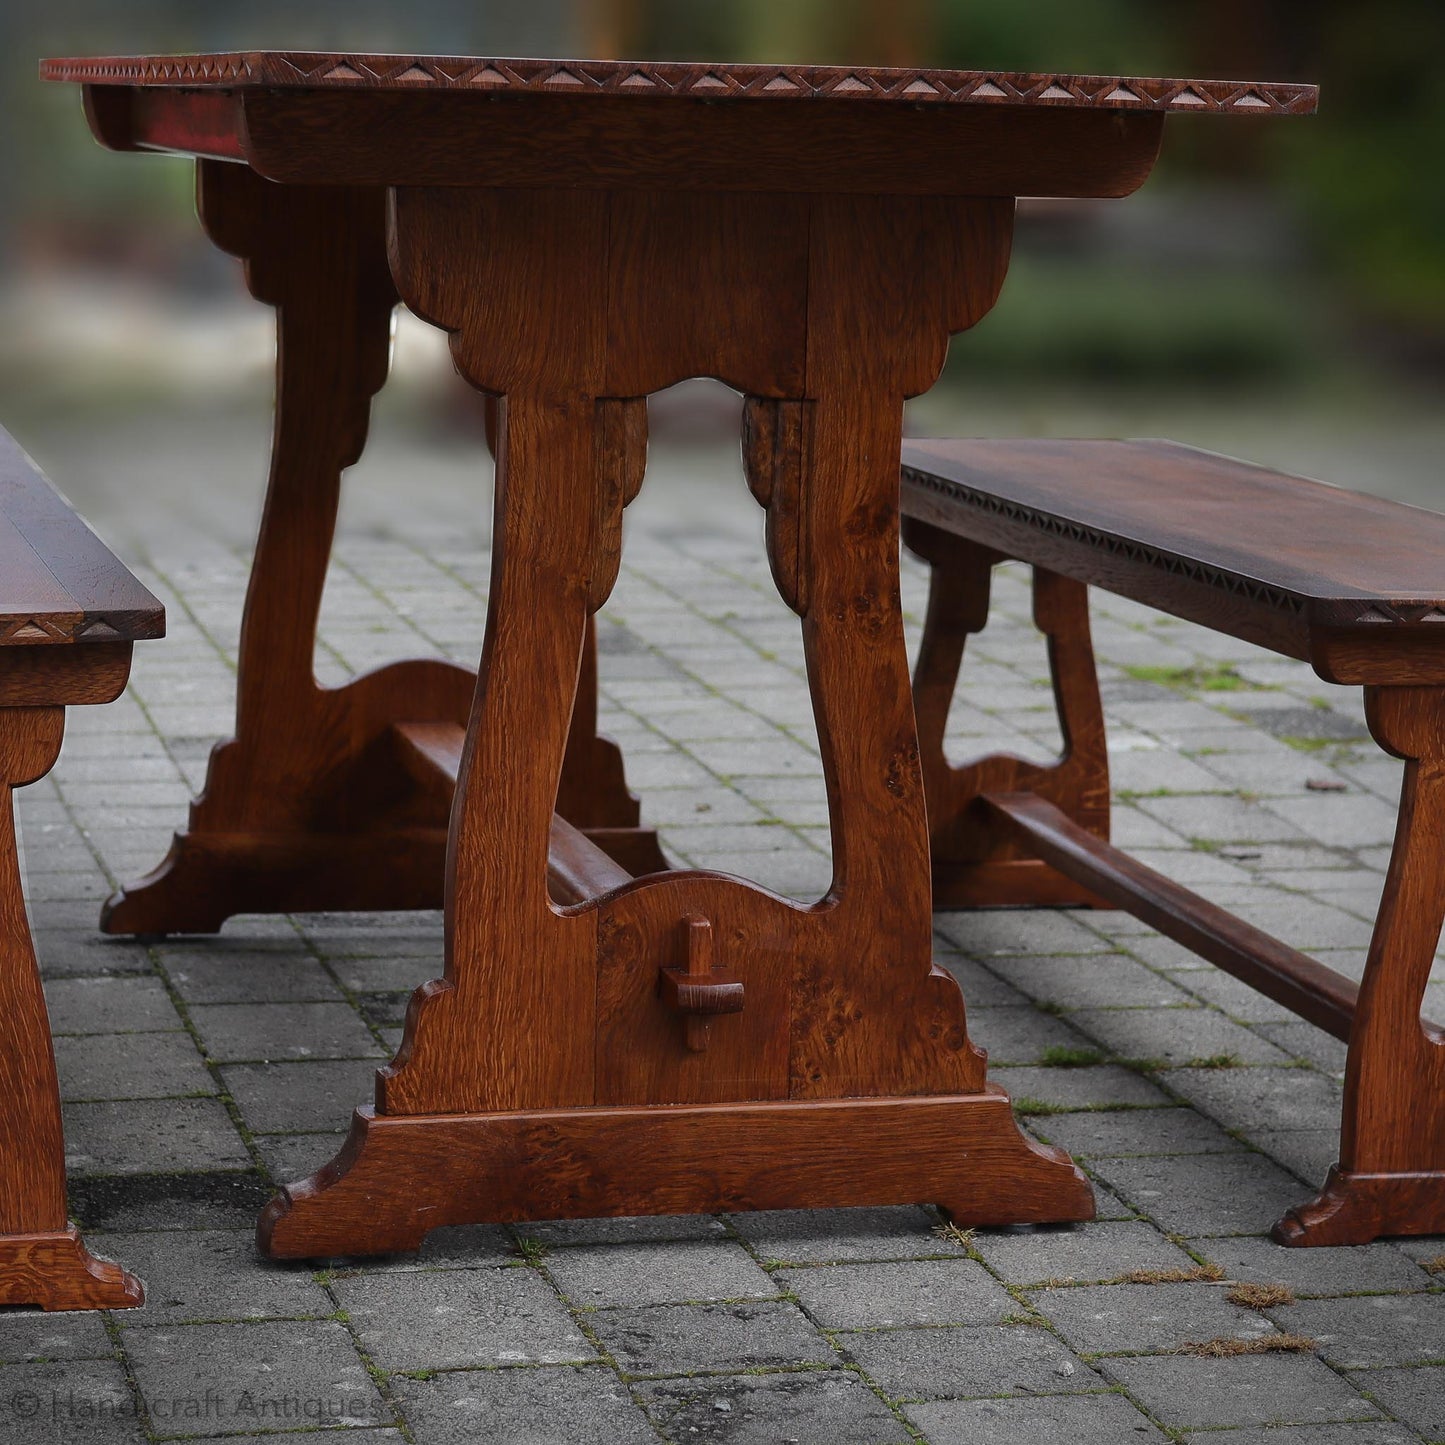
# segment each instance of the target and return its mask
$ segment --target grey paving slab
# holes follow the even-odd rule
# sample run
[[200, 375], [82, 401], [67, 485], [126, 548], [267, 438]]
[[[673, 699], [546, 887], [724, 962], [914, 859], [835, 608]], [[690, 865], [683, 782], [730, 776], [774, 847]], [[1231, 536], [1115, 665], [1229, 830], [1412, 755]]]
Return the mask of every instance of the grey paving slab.
[[[36, 1311], [17, 1311], [12, 1309], [0, 1315], [0, 1363], [8, 1364], [53, 1361], [111, 1358], [114, 1351], [102, 1314], [90, 1312], [57, 1313]], [[107, 1249], [93, 1236], [87, 1242], [95, 1254], [108, 1258]]]
[[637, 1245], [586, 1246], [556, 1250], [546, 1257], [548, 1271], [562, 1293], [578, 1306], [639, 1305], [775, 1297], [781, 1288], [739, 1244], [726, 1240], [684, 1241]]
[[1213, 1123], [1189, 1109], [1169, 1108], [1074, 1112], [1036, 1119], [1036, 1131], [1076, 1156], [1085, 1157], [1229, 1152], [1243, 1147]]
[[79, 977], [48, 980], [45, 986], [46, 1001], [53, 1034], [85, 1034], [179, 1030], [183, 1025], [160, 979], [150, 976]]
[[268, 1182], [255, 1169], [231, 1169], [120, 1175], [71, 1175], [69, 1182], [70, 1213], [87, 1229], [114, 1231], [244, 1230], [253, 1228], [257, 1214], [274, 1192]]
[[1408, 1369], [1379, 1369], [1351, 1374], [1351, 1382], [1391, 1414], [1432, 1441], [1445, 1440], [1445, 1365]]
[[1345, 1298], [1304, 1300], [1269, 1312], [1283, 1329], [1316, 1339], [1321, 1357], [1342, 1368], [1364, 1368], [1432, 1363], [1445, 1364], [1445, 1292], [1401, 1295], [1374, 1295]]
[[119, 1364], [105, 1359], [56, 1363], [12, 1365], [0, 1369], [0, 1445], [140, 1445], [146, 1439], [138, 1403]]
[[1101, 1006], [1164, 1006], [1189, 1003], [1189, 996], [1165, 977], [1124, 954], [1027, 958], [995, 957], [993, 965], [998, 976], [1033, 999], [1068, 1009]]
[[1125, 1441], [1142, 1445], [1167, 1439], [1131, 1402], [1116, 1393], [934, 1402], [904, 1406], [907, 1418], [923, 1432], [932, 1445], [1053, 1445], [1062, 1440], [1073, 1445], [1119, 1445]]
[[1313, 1187], [1322, 1186], [1329, 1169], [1338, 1160], [1340, 1151], [1340, 1134], [1338, 1128], [1295, 1130], [1260, 1130], [1247, 1126], [1240, 1131], [1243, 1138]]
[[342, 1274], [331, 1286], [368, 1356], [386, 1370], [449, 1369], [486, 1365], [553, 1364], [595, 1359], [596, 1351], [541, 1273], [521, 1265], [507, 1268]]
[[975, 1246], [986, 1264], [1006, 1281], [1016, 1285], [1038, 1284], [1052, 1279], [1088, 1282], [1118, 1279], [1136, 1270], [1194, 1269], [1197, 1262], [1148, 1223], [1118, 1221], [1052, 1229], [1023, 1229], [1016, 1231], [976, 1231]]
[[1079, 1010], [1070, 1015], [1070, 1022], [1108, 1052], [1124, 1058], [1157, 1060], [1170, 1067], [1184, 1066], [1195, 1060], [1227, 1056], [1248, 1064], [1286, 1064], [1289, 1056], [1260, 1035], [1208, 1007], [1180, 1008], [1116, 1008]]
[[353, 1058], [382, 1058], [385, 1053], [355, 1011], [346, 1002], [314, 1002], [310, 1003], [279, 1003], [196, 1005], [188, 1010], [208, 1055], [218, 1062]]
[[[388, 1412], [345, 1327], [332, 1319], [295, 1322], [263, 1321], [242, 1326], [214, 1324], [136, 1330], [127, 1336], [127, 1351], [141, 1395], [147, 1400], [159, 1434], [193, 1435], [202, 1419], [210, 1430], [252, 1431], [323, 1423], [345, 1425], [391, 1423]], [[159, 1402], [164, 1402], [167, 1418], [161, 1420]]]
[[1105, 1381], [1047, 1329], [1028, 1325], [951, 1328], [909, 1328], [835, 1334], [835, 1344], [880, 1388], [894, 1400], [982, 1397], [1083, 1392], [1108, 1388]]
[[242, 1064], [223, 1067], [220, 1075], [250, 1128], [257, 1133], [327, 1131], [346, 1127], [357, 1105], [373, 1102], [376, 1059], [369, 1060]]
[[226, 950], [218, 955], [200, 946], [159, 950], [161, 965], [178, 995], [190, 1005], [237, 1003], [283, 1003], [338, 1000], [343, 995], [332, 977], [318, 961], [304, 954], [298, 938], [296, 947], [278, 951], [257, 948]]
[[87, 1242], [125, 1264], [146, 1286], [146, 1299], [143, 1307], [117, 1314], [117, 1322], [127, 1329], [196, 1322], [328, 1315], [335, 1306], [305, 1265], [272, 1263], [258, 1256], [253, 1229], [244, 1231], [156, 1231], [141, 1233], [92, 1235]]
[[936, 1260], [870, 1264], [851, 1264], [775, 1271], [776, 1283], [794, 1293], [810, 1316], [826, 1328], [847, 1329], [911, 1325], [968, 1324], [995, 1324], [1018, 1309], [1013, 1299], [977, 1262], [970, 1260]]
[[1169, 1072], [1168, 1086], [1208, 1115], [1233, 1128], [1267, 1129], [1338, 1129], [1343, 1089], [1335, 1079], [1308, 1069], [1259, 1067], [1248, 1069], [1176, 1069]]
[[250, 1167], [251, 1158], [225, 1109], [217, 1099], [176, 1099], [73, 1103], [63, 1107], [67, 1167], [71, 1172], [119, 1174]]
[[1145, 1107], [1168, 1105], [1169, 1097], [1150, 1078], [1138, 1072], [1115, 1065], [1100, 1065], [1085, 1067], [1003, 1067], [989, 1070], [990, 1078], [1006, 1090], [1014, 1101], [1028, 1099], [1064, 1110], [1082, 1110], [1120, 1105]]
[[1287, 1285], [1301, 1296], [1333, 1296], [1368, 1291], [1414, 1291], [1429, 1287], [1432, 1279], [1404, 1250], [1392, 1242], [1342, 1247], [1286, 1248], [1267, 1239], [1240, 1237], [1190, 1240], [1191, 1248], [1226, 1271], [1230, 1278], [1248, 1282]]
[[1115, 1379], [1165, 1426], [1188, 1429], [1285, 1423], [1302, 1424], [1377, 1418], [1380, 1412], [1339, 1375], [1313, 1356], [1296, 1352], [1216, 1358], [1181, 1355], [1109, 1359], [1100, 1364], [1104, 1372]]
[[1003, 1065], [1025, 1065], [1043, 1062], [1048, 1050], [1073, 1051], [1090, 1048], [1091, 1040], [1063, 1020], [1032, 1007], [1019, 1008], [973, 1008], [968, 1011], [969, 1034], [973, 1041], [988, 1052], [990, 1061]]
[[598, 1309], [587, 1316], [587, 1323], [624, 1373], [641, 1376], [681, 1375], [702, 1372], [736, 1373], [759, 1368], [839, 1364], [838, 1352], [796, 1306], [783, 1300], [720, 1304], [659, 1306], [647, 1308]]
[[506, 1445], [654, 1445], [659, 1437], [624, 1385], [604, 1366], [519, 1368], [443, 1372], [425, 1379], [391, 1378], [416, 1445], [476, 1445], [483, 1441]]
[[1161, 1158], [1101, 1159], [1092, 1167], [1130, 1203], [1169, 1232], [1181, 1234], [1265, 1234], [1286, 1209], [1308, 1197], [1308, 1189], [1263, 1155], [1247, 1153], [1165, 1157]]
[[1274, 1326], [1257, 1312], [1228, 1303], [1221, 1287], [1203, 1281], [1186, 1283], [1130, 1284], [1083, 1286], [1039, 1291], [1034, 1298], [1035, 1308], [1056, 1327], [1063, 1339], [1082, 1354], [1159, 1352], [1219, 1338], [1251, 1340], [1276, 1332]]
[[1180, 1437], [1194, 1445], [1249, 1445], [1416, 1445], [1420, 1437], [1407, 1427], [1394, 1422], [1381, 1420], [1372, 1422], [1298, 1426], [1275, 1426], [1235, 1430], [1225, 1433], [1213, 1431], [1190, 1432]]
[[733, 1215], [731, 1224], [762, 1260], [786, 1263], [823, 1263], [917, 1258], [928, 1255], [963, 1255], [963, 1246], [940, 1232], [938, 1216], [917, 1206], [827, 1210], [763, 1211]]
[[750, 1376], [716, 1376], [693, 1380], [668, 1380], [640, 1383], [634, 1390], [653, 1420], [669, 1439], [736, 1445], [776, 1445], [780, 1442], [826, 1442], [830, 1445], [908, 1445], [916, 1438], [853, 1373], [808, 1371]]
[[218, 1087], [188, 1033], [130, 1033], [56, 1037], [53, 1043], [62, 1096], [66, 1100], [142, 1099], [218, 1093]]

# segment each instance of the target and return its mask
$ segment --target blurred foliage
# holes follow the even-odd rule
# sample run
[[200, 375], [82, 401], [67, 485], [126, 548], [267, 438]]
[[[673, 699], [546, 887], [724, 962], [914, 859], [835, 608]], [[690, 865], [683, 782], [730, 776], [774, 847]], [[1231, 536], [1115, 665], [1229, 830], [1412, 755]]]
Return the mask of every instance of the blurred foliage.
[[1176, 384], [1182, 376], [1201, 386], [1235, 386], [1266, 378], [1275, 384], [1316, 379], [1329, 356], [1329, 320], [1312, 307], [1309, 288], [1282, 283], [1278, 277], [1227, 270], [1201, 273], [1182, 286], [1177, 275], [1140, 270], [1124, 263], [1095, 260], [1082, 270], [1077, 261], [1024, 253], [1014, 259], [996, 309], [950, 349], [948, 376], [996, 381], [1054, 380], [1137, 387]]
[[[1004, 368], [1037, 321], [1054, 318], [1055, 358], [1089, 349], [1094, 367], [1142, 377], [1174, 366], [1199, 375], [1263, 365], [1287, 373], [1316, 342], [1311, 322], [1343, 296], [1356, 314], [1406, 337], [1445, 338], [1445, 0], [1044, 0], [428, 0], [307, 0], [252, 0], [245, 6], [185, 0], [0, 0], [0, 176], [8, 190], [0, 246], [35, 231], [42, 251], [59, 237], [92, 237], [99, 252], [107, 235], [151, 237], [164, 267], [192, 244], [190, 167], [177, 159], [122, 162], [92, 145], [72, 89], [38, 85], [32, 67], [41, 54], [291, 47], [437, 52], [586, 54], [908, 64], [1028, 70], [1219, 75], [1321, 81], [1321, 112], [1311, 121], [1176, 119], [1152, 191], [1201, 180], [1292, 200], [1299, 220], [1291, 244], [1301, 284], [1277, 289], [1277, 268], [1240, 266], [1233, 277], [1158, 280], [1082, 256], [1072, 276], [1043, 262], [1018, 271], [1009, 291], [1029, 285], [1041, 298], [1013, 335], [987, 343]], [[1329, 268], [1309, 293], [1306, 272], [1316, 259]], [[166, 220], [178, 240], [164, 254]], [[1230, 336], [1251, 338], [1248, 358]]]

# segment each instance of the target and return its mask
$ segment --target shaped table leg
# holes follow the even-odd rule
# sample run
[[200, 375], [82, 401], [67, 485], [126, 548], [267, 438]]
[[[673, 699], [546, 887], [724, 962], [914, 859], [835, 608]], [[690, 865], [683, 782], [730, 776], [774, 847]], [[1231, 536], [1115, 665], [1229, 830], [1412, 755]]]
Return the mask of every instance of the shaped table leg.
[[[996, 295], [1008, 233], [1008, 204], [450, 190], [397, 192], [393, 257], [407, 304], [452, 332], [458, 367], [482, 390], [504, 393], [487, 644], [458, 781], [449, 869], [447, 974], [414, 995], [404, 1044], [336, 1160], [268, 1205], [259, 1230], [262, 1250], [279, 1257], [411, 1248], [440, 1223], [657, 1211], [936, 1201], [963, 1224], [1090, 1218], [1090, 1186], [1063, 1154], [1025, 1139], [970, 1040], [957, 982], [932, 964], [927, 825], [898, 594], [897, 462], [904, 398], [933, 381], [950, 331], [972, 323]], [[686, 870], [631, 879], [554, 821], [585, 630], [616, 578], [622, 509], [641, 483], [643, 396], [689, 374], [717, 374], [750, 392], [749, 479], [768, 507], [770, 560], [784, 598], [800, 616], [833, 824], [834, 881], [825, 899], [805, 907], [736, 878]], [[900, 293], [891, 259], [908, 245], [928, 251]], [[728, 996], [702, 1035], [713, 986]]]

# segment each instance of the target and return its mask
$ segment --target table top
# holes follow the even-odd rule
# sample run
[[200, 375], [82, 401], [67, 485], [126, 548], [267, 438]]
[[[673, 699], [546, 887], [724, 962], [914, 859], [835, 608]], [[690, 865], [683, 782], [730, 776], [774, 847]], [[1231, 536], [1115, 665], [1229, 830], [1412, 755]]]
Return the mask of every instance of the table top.
[[180, 89], [433, 90], [479, 93], [603, 94], [638, 98], [683, 97], [716, 101], [768, 101], [889, 102], [911, 106], [948, 104], [1263, 115], [1312, 113], [1318, 101], [1317, 87], [1308, 84], [960, 70], [690, 62], [535, 59], [264, 51], [213, 54], [49, 59], [40, 64], [41, 79], [94, 85]]

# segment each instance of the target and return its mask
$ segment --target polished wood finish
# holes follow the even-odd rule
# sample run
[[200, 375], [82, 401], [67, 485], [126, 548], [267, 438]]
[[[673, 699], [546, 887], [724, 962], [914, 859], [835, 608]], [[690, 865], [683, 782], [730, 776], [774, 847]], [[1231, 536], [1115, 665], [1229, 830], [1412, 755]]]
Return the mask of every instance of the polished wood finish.
[[[270, 54], [49, 62], [45, 75], [83, 83], [93, 131], [106, 145], [199, 154], [202, 218], [219, 245], [247, 259], [253, 291], [279, 308], [281, 401], [270, 494], [247, 607], [236, 740], [222, 749], [168, 871], [111, 908], [110, 928], [211, 927], [240, 906], [407, 906], [430, 885], [446, 906], [446, 972], [413, 995], [403, 1043], [342, 1155], [267, 1211], [261, 1247], [276, 1255], [391, 1250], [445, 1221], [933, 1199], [965, 1221], [1079, 1219], [1091, 1212], [1087, 1182], [1062, 1154], [1028, 1145], [986, 1079], [955, 980], [932, 963], [926, 793], [907, 671], [898, 583], [898, 471], [904, 400], [934, 383], [949, 341], [993, 306], [1007, 266], [1016, 194], [1122, 196], [1149, 174], [1168, 112], [1299, 113], [1314, 107], [1312, 88], [982, 73]], [[804, 906], [740, 878], [668, 867], [626, 787], [617, 749], [597, 736], [594, 619], [617, 579], [624, 511], [644, 479], [647, 396], [698, 374], [718, 378], [744, 394], [746, 467], [781, 597], [799, 617], [830, 805], [834, 877], [825, 898]], [[476, 678], [430, 663], [323, 694], [308, 671], [317, 597], [331, 538], [338, 471], [360, 448], [367, 402], [385, 372], [385, 327], [395, 298], [448, 334], [457, 369], [488, 401], [497, 486], [487, 637]], [[1080, 756], [1091, 755], [1094, 727], [1072, 700]], [[351, 903], [340, 878], [326, 858], [359, 861]], [[1069, 637], [1070, 610], [1047, 596], [1039, 604]]]
[[118, 1265], [92, 1257], [67, 1217], [64, 1144], [57, 1078], [45, 1003], [23, 897], [12, 793], [48, 773], [61, 750], [65, 704], [108, 702], [124, 687], [134, 639], [162, 635], [164, 610], [65, 503], [7, 434], [0, 432], [0, 789], [0, 1099], [0, 1304], [37, 1306], [49, 1310], [125, 1308], [142, 1303], [142, 1285]]
[[1307, 84], [861, 66], [780, 65], [727, 62], [536, 59], [255, 51], [200, 55], [55, 58], [41, 62], [41, 79], [105, 86], [183, 91], [256, 89], [445, 91], [491, 96], [505, 93], [542, 95], [611, 94], [633, 101], [666, 97], [716, 101], [902, 102], [912, 108], [945, 105], [1195, 112], [1226, 111], [1247, 115], [1314, 112], [1319, 89]]
[[[791, 1208], [801, 1201], [854, 1207], [936, 1199], [961, 1226], [1089, 1219], [1093, 1214], [1092, 1190], [1081, 1172], [1069, 1171], [1065, 1190], [1038, 1192], [1039, 1178], [1057, 1171], [1058, 1153], [1019, 1134], [1006, 1095], [992, 1086], [976, 1096], [721, 1104], [388, 1118], [366, 1107], [357, 1111], [348, 1140], [337, 1158], [309, 1180], [290, 1185], [263, 1211], [259, 1232], [262, 1251], [276, 1258], [352, 1255], [360, 1238], [376, 1251], [415, 1251], [430, 1228], [478, 1220], [515, 1221], [540, 1217], [583, 1217]], [[909, 1139], [909, 1168], [898, 1169], [899, 1140]]]
[[910, 516], [903, 521], [906, 546], [931, 564], [929, 600], [913, 683], [920, 745], [929, 809], [934, 907], [1095, 905], [1099, 900], [1020, 843], [979, 800], [988, 794], [1025, 790], [1051, 801], [1090, 835], [1108, 840], [1110, 817], [1110, 783], [1103, 714], [1097, 686], [1085, 586], [1039, 567], [1033, 578], [1033, 620], [1045, 636], [1063, 747], [1059, 760], [1043, 766], [1001, 753], [953, 767], [945, 754], [945, 730], [969, 635], [983, 631], [988, 619], [992, 569], [1000, 554]]
[[910, 441], [903, 453], [903, 489], [907, 512], [1009, 556], [1020, 554], [1046, 568], [1310, 663], [1326, 681], [1348, 684], [1445, 683], [1445, 648], [1433, 639], [1445, 628], [1445, 515], [1345, 490], [1166, 441], [986, 440]]
[[67, 643], [119, 643], [164, 635], [164, 611], [153, 595], [124, 567], [59, 495], [9, 434], [0, 430], [0, 595], [0, 647], [43, 646]]
[[[910, 444], [904, 451], [904, 498], [917, 548], [934, 566], [932, 601], [918, 673], [920, 718], [945, 719], [966, 632], [983, 626], [989, 565], [1007, 555], [1034, 564], [1036, 581], [1067, 573], [1072, 589], [1060, 603], [1076, 614], [1072, 687], [1091, 695], [1082, 711], [1097, 716], [1097, 686], [1087, 645], [1087, 583], [1311, 661], [1330, 680], [1364, 681], [1368, 725], [1382, 748], [1407, 762], [1396, 839], [1363, 980], [1359, 986], [1115, 849], [1069, 797], [1059, 798], [1050, 772], [1011, 779], [1006, 769], [960, 791], [947, 771], [929, 786], [937, 848], [990, 827], [1026, 855], [1148, 923], [1349, 1044], [1339, 1159], [1317, 1199], [1290, 1210], [1274, 1229], [1275, 1239], [1294, 1246], [1363, 1243], [1382, 1235], [1445, 1232], [1445, 1030], [1421, 1017], [1422, 1002], [1445, 914], [1445, 629], [1445, 517], [1164, 443], [958, 441]], [[996, 875], [961, 903], [1016, 901], [1006, 875]]]

